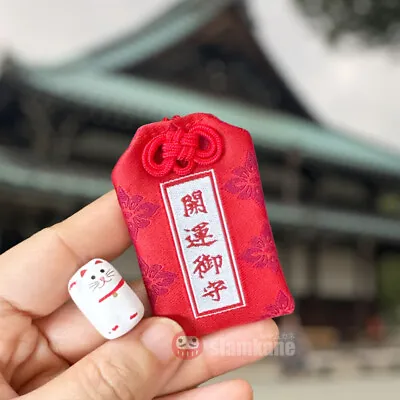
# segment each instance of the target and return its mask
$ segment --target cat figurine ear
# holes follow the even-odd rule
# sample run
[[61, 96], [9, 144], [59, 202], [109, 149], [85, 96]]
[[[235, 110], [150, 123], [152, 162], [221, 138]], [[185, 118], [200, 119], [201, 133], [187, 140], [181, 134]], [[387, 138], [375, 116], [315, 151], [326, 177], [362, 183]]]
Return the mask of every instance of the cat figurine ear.
[[144, 306], [137, 296], [115, 268], [111, 264], [104, 260], [100, 259], [94, 259], [79, 269], [72, 277], [69, 282], [68, 287], [69, 292], [72, 299], [81, 311], [98, 331], [101, 335], [107, 339], [115, 339], [125, 334], [134, 328], [144, 316]]

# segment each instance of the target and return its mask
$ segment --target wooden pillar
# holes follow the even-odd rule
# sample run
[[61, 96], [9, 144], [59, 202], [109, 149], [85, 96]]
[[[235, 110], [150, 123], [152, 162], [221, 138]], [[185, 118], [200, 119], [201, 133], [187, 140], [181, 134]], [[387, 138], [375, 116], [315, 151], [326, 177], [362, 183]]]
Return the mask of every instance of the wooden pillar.
[[74, 116], [68, 115], [59, 125], [56, 134], [56, 139], [53, 146], [52, 157], [54, 162], [61, 164], [65, 163], [70, 159], [75, 138], [76, 138], [80, 129], [80, 122], [78, 118]]
[[[295, 205], [300, 203], [301, 173], [301, 158], [297, 152], [291, 152], [286, 155], [286, 161], [284, 177], [282, 181], [281, 191], [283, 203], [290, 205]], [[285, 274], [289, 283], [289, 285], [292, 280], [293, 275], [292, 270], [297, 267], [293, 263], [293, 254], [296, 243], [296, 230], [291, 227], [286, 227], [283, 232], [283, 244], [285, 252], [285, 258], [284, 263]]]
[[316, 234], [315, 236], [311, 237], [309, 243], [307, 247], [307, 254], [308, 276], [310, 284], [310, 297], [314, 298], [314, 299], [318, 297], [319, 268], [319, 257], [321, 250], [321, 244], [318, 238]]
[[1, 223], [0, 224], [0, 256], [5, 250], [3, 241], [4, 229], [4, 225], [3, 227]]
[[375, 250], [374, 259], [375, 282], [374, 288], [375, 290], [375, 294], [374, 305], [377, 310], [382, 311], [382, 301], [381, 303], [383, 288], [383, 281], [382, 283], [383, 275], [383, 266], [382, 259], [384, 253], [377, 243]]
[[51, 139], [53, 135], [53, 128], [49, 112], [44, 105], [39, 102], [39, 99], [31, 98], [26, 98], [21, 103], [21, 108], [28, 120], [29, 125], [33, 131], [32, 144], [32, 150], [37, 160], [42, 161], [47, 160], [51, 150]]
[[283, 202], [290, 204], [297, 204], [300, 202], [301, 180], [301, 158], [299, 153], [295, 151], [286, 154], [286, 159], [284, 179], [283, 179], [281, 188], [282, 192], [282, 196]]
[[374, 276], [369, 278], [374, 279], [374, 283], [376, 286], [376, 265], [375, 267], [376, 259], [376, 243], [374, 239], [370, 238], [361, 238], [357, 240], [356, 251], [357, 256], [355, 260], [356, 264], [354, 271], [354, 279], [355, 285], [354, 292], [355, 296], [354, 307], [354, 338], [356, 339], [365, 328], [365, 322], [369, 312], [368, 298], [363, 294], [360, 281], [361, 274], [374, 274]]

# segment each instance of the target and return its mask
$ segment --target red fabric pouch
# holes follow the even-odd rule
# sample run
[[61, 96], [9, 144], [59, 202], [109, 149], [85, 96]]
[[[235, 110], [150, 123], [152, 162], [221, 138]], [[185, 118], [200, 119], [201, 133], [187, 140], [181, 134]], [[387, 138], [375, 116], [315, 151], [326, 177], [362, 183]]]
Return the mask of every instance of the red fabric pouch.
[[140, 127], [130, 145], [113, 170], [112, 179], [137, 255], [154, 314], [171, 318], [177, 321], [189, 335], [201, 336], [228, 327], [291, 313], [294, 309], [294, 301], [288, 289], [279, 261], [264, 202], [264, 198], [252, 139], [247, 131], [223, 122], [211, 115], [198, 113], [154, 123]]

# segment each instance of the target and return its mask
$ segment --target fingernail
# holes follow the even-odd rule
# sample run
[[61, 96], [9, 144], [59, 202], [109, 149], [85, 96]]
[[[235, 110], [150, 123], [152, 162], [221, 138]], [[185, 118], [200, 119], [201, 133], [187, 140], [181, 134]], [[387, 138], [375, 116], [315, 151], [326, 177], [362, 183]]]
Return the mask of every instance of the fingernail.
[[157, 359], [164, 363], [170, 361], [173, 357], [173, 340], [176, 334], [181, 330], [178, 325], [174, 322], [170, 320], [164, 319], [154, 320], [154, 322], [142, 333], [141, 340], [143, 344], [148, 350], [154, 354]]

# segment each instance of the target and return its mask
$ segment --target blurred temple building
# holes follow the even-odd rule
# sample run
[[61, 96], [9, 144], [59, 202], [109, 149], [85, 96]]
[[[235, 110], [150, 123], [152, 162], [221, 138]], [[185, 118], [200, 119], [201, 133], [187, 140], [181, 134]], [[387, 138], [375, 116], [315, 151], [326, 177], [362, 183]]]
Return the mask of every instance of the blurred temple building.
[[342, 339], [356, 340], [369, 316], [381, 307], [383, 281], [388, 281], [384, 259], [398, 257], [400, 238], [400, 161], [399, 157], [367, 143], [360, 142], [346, 135], [323, 127], [293, 92], [255, 36], [245, 1], [231, 0], [188, 0], [179, 4], [140, 31], [61, 66], [41, 68], [21, 65], [10, 59], [5, 63], [0, 81], [0, 243], [2, 251], [41, 228], [62, 219], [111, 188], [110, 171], [140, 125], [169, 116], [194, 112], [210, 112], [222, 119], [251, 131], [256, 146], [269, 214], [288, 282], [296, 297], [299, 314], [306, 325], [334, 327]]

